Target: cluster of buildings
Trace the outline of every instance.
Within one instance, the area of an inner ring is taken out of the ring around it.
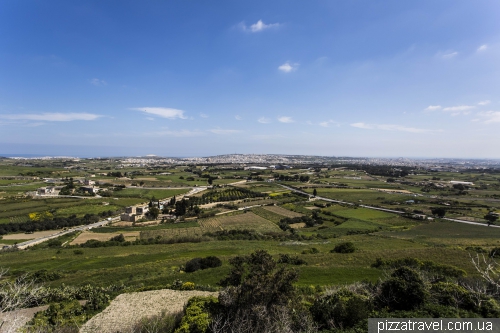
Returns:
[[[126,207],[125,212],[126,213],[122,213],[120,217],[121,221],[132,222],[136,222],[144,218],[145,218],[145,216],[149,210],[149,206],[147,205],[137,205],[139,206],[134,206]]]

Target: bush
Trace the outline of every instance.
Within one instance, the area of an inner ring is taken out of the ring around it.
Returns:
[[[72,252],[76,255],[83,255],[84,252],[81,250],[77,249]]]
[[[314,248],[304,250],[303,249],[302,254],[316,254],[320,252],[317,248],[313,247]]]
[[[353,243],[351,242],[346,242],[336,245],[334,249],[329,252],[333,253],[351,253],[355,252],[356,249]]]
[[[187,282],[183,283],[180,289],[183,290],[194,290],[195,288],[195,283],[191,282]]]
[[[179,328],[174,333],[202,333],[207,332],[211,319],[211,315],[210,311],[218,302],[216,298],[212,297],[192,297],[188,302],[186,306],[184,311],[185,315],[183,316]]]
[[[218,267],[222,265],[222,262],[218,257],[214,256],[209,256],[205,258],[194,258],[186,263],[185,266],[185,272],[191,273],[196,271],[205,269]]]
[[[296,256],[293,256],[293,257],[287,254],[279,254],[280,258],[278,259],[278,263],[281,263],[295,265],[305,265],[307,264],[305,260],[301,259]]]
[[[483,248],[479,246],[470,246],[466,247],[467,252],[468,251],[472,251],[478,253],[488,253],[486,252],[488,251]]]
[[[368,318],[369,315],[372,309],[372,305],[368,297],[363,295],[358,294],[346,289],[341,289],[333,294],[324,296],[316,299],[310,310],[315,320],[320,326],[321,328],[334,329],[342,329],[351,328],[358,324],[362,320]]]
[[[30,276],[34,281],[38,283],[45,282],[53,281],[61,278],[63,276],[62,275],[56,272],[48,272],[47,270],[43,269],[44,270],[39,270],[34,272],[30,274]]]
[[[116,236],[111,238],[110,241],[123,242],[125,242],[125,238],[123,234],[120,234]]]
[[[397,269],[392,273],[390,278],[383,282],[380,287],[380,292],[378,296],[379,303],[383,306],[387,306],[392,310],[413,310],[424,304],[428,298],[428,292],[425,284],[419,273],[415,269],[404,266]]]

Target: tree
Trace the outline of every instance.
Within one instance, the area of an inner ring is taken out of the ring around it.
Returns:
[[[155,220],[157,219],[160,213],[160,210],[156,207],[155,206],[150,208],[148,213],[151,218]]]
[[[499,217],[493,214],[489,213],[483,217],[485,218],[483,219],[487,220],[488,226],[489,226],[495,222],[498,218]]]
[[[313,196],[316,197],[317,195],[317,190],[315,187],[313,191]]]
[[[431,208],[431,210],[432,214],[439,217],[440,218],[444,217],[446,213],[446,210],[444,208],[440,207],[435,207],[437,208]]]
[[[256,332],[269,333],[287,332],[291,333],[300,332],[313,332],[314,330],[309,312],[301,302],[293,285],[298,279],[298,272],[276,262],[269,253],[263,250],[259,250],[247,256],[238,256],[231,259],[230,263],[233,267],[228,276],[218,283],[226,287],[219,295],[219,303],[221,307],[213,317],[211,328],[212,332],[224,333],[228,332]]]

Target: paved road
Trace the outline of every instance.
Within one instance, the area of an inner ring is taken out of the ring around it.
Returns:
[[[441,218],[444,220],[474,225],[488,227],[488,225],[484,223],[474,222],[456,219],[448,218]],[[382,211],[399,214],[404,214],[404,212],[389,209],[370,206],[364,205],[358,205],[360,207],[377,210]],[[318,196],[315,197],[325,201],[331,202],[345,204],[354,206],[356,204],[343,201],[335,200]],[[285,185],[277,184],[294,192],[304,194],[311,197],[313,196],[309,193],[295,189]],[[494,225],[489,226],[499,228],[500,226]]]

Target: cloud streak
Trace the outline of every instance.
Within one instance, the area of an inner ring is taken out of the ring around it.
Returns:
[[[477,52],[483,52],[487,50],[488,49],[488,45],[486,44],[484,44],[480,46],[477,50]]]
[[[93,121],[103,116],[89,113],[42,113],[40,114],[8,114],[0,115],[0,119],[15,120],[41,121],[54,122],[62,122],[83,120],[84,121]]]
[[[369,124],[361,122],[357,123],[354,123],[349,125],[356,128],[372,130],[374,129],[378,130],[391,131],[397,131],[415,133],[419,133],[432,132],[432,130],[423,129],[417,128],[407,127],[399,125],[391,124]]]
[[[340,125],[336,122],[332,120],[327,120],[329,121],[324,121],[319,123],[319,126],[324,127],[331,127],[332,125],[334,126],[338,126]]]
[[[423,110],[427,111],[433,111],[440,110],[442,107],[439,105],[431,105],[429,106]]]
[[[279,23],[275,23],[265,24],[262,20],[258,20],[257,22],[253,24],[248,27],[246,25],[243,21],[239,25],[242,30],[248,32],[255,33],[263,31],[272,28],[276,28],[280,26],[280,24]]]
[[[298,63],[293,63],[287,62],[278,67],[278,71],[279,70],[285,73],[289,73],[297,70],[299,65]]]
[[[106,86],[107,84],[107,82],[103,80],[96,78],[94,78],[90,80],[90,83],[95,86]]]
[[[283,116],[278,118],[278,121],[282,123],[293,123],[294,121],[291,117],[285,116]]]
[[[140,108],[130,108],[130,110],[138,111],[168,119],[186,119],[188,118],[184,115],[184,111],[182,110],[175,109],[171,108],[155,107],[142,107]]]
[[[445,53],[447,54],[443,54],[440,56],[444,59],[451,59],[457,56],[458,54],[458,52],[454,51],[456,52]]]
[[[271,123],[271,119],[264,117],[262,117],[257,120],[259,123],[266,124]]]
[[[474,119],[474,121],[481,121],[486,124],[495,123],[500,123],[500,111],[483,111],[485,112],[480,112],[479,111],[478,116],[482,118],[478,119]]]

